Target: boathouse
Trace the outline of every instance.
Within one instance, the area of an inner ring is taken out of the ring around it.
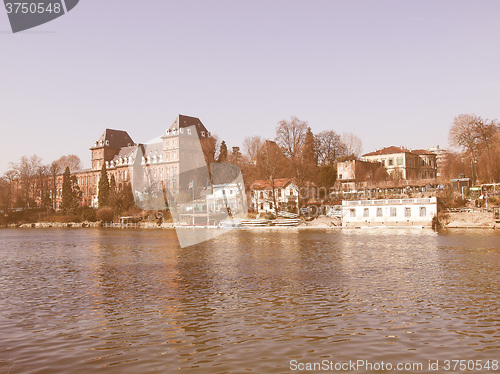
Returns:
[[[429,198],[391,199],[369,200],[344,200],[342,203],[342,227],[369,226],[413,226],[432,227],[433,218],[437,215],[437,197]]]

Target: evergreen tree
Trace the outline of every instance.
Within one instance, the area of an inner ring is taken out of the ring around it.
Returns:
[[[73,205],[73,198],[72,187],[71,176],[69,167],[66,167],[66,168],[63,174],[62,192],[62,196],[61,209],[66,212],[67,212],[72,209]]]
[[[119,212],[120,208],[120,204],[119,197],[117,189],[116,181],[114,175],[111,175],[109,186],[108,203],[109,206],[115,210],[115,212]]]
[[[81,201],[82,196],[82,192],[78,184],[78,183],[77,179],[75,175],[71,175],[70,180],[71,180],[72,196],[72,206],[71,208],[73,212],[76,210],[79,205]]]
[[[110,189],[108,177],[105,163],[104,162],[101,170],[100,177],[100,178],[98,186],[99,191],[98,192],[98,202],[99,208],[106,206],[109,204],[109,189]]]
[[[315,138],[312,132],[310,127],[308,127],[305,138],[304,145],[302,151],[302,162],[307,165],[313,167],[317,166],[318,162],[318,158],[317,151],[315,145]]]
[[[228,151],[225,141],[222,141],[222,142],[220,146],[219,154],[217,160],[218,163],[226,162],[227,161]]]
[[[66,167],[65,172],[63,173],[62,196],[61,209],[66,212],[74,212],[79,205],[82,194],[78,184],[76,176],[71,175],[69,167]]]
[[[315,180],[318,172],[318,158],[315,143],[315,139],[313,134],[310,128],[308,127],[305,135],[304,142],[300,151],[300,158],[295,159],[294,165],[296,181],[300,187],[304,187],[307,183]]]
[[[135,201],[131,185],[130,183],[125,183],[127,184],[124,184],[123,188],[120,192],[120,196],[121,208],[123,211],[127,211],[132,208],[135,204]]]

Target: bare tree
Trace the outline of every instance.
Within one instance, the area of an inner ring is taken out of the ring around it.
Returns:
[[[308,127],[307,122],[299,120],[296,116],[292,116],[289,121],[283,120],[279,122],[276,131],[276,142],[280,147],[285,155],[286,156],[293,160],[297,158],[304,144]]]
[[[10,208],[11,187],[9,183],[5,177],[1,177],[0,180],[0,209],[4,212],[2,213],[7,213],[9,206]]]
[[[69,168],[71,173],[76,171],[82,169],[82,165],[81,161],[79,157],[73,154],[69,154],[71,155],[67,155],[60,157],[58,160],[54,161],[58,164],[60,172],[64,171],[67,167]]]
[[[266,140],[258,153],[256,166],[260,177],[268,182],[271,188],[271,198],[273,202],[273,206],[276,212],[278,211],[275,192],[276,186],[276,179],[285,177],[289,170],[289,162],[277,144],[272,141]]]
[[[471,171],[471,177],[474,181],[480,172],[477,167],[486,169],[485,178],[491,180],[495,179],[493,171],[493,147],[496,134],[500,130],[496,122],[484,120],[480,117],[474,114],[460,114],[454,118],[452,126],[450,127],[449,136],[450,144],[461,149],[469,159]],[[476,166],[477,162],[481,158],[485,161]]]
[[[218,139],[217,135],[213,134],[211,135],[200,139],[201,148],[205,158],[206,164],[214,163],[218,155],[217,152],[220,147],[219,139]]]
[[[9,170],[4,173],[2,179],[5,184],[6,189],[4,191],[3,199],[4,199],[3,203],[5,208],[7,209],[13,207],[14,203],[13,198],[13,188],[15,184],[15,181],[17,177],[17,173],[13,170]]]
[[[257,159],[258,154],[264,143],[263,139],[259,136],[254,136],[252,137],[246,137],[243,142],[243,146],[244,150],[247,154],[249,156],[250,160],[253,164],[255,164]]]
[[[341,140],[341,136],[334,131],[330,130],[328,131],[323,131],[319,133],[315,136],[315,140],[318,157],[319,164],[322,166],[330,166],[334,165],[338,158],[339,158],[347,154],[347,148]]]
[[[341,141],[345,146],[346,156],[349,156],[357,158],[360,157],[362,150],[362,142],[360,138],[356,135],[352,133],[349,133],[343,132],[341,136]]]
[[[37,187],[36,178],[42,165],[42,161],[40,157],[36,155],[30,156],[32,157],[22,156],[19,163],[11,163],[12,170],[15,172],[16,178],[21,187],[21,194],[23,195],[25,208],[30,209],[30,204],[34,199],[36,195]]]

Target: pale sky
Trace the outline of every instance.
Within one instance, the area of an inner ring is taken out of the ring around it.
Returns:
[[[137,142],[146,142],[162,133],[179,113],[199,117],[208,129],[232,146],[241,144],[245,136],[257,135],[274,139],[276,122],[294,115],[307,122],[314,132],[328,129],[353,132],[362,139],[364,153],[392,145],[420,148],[447,146],[449,128],[454,116],[463,113],[474,113],[488,119],[500,118],[500,1],[400,1],[253,1],[81,0],[78,6],[64,16],[42,26],[16,34],[11,33],[6,11],[0,7],[0,119],[1,123],[0,174],[23,155],[39,154],[47,164],[65,154],[78,154],[86,167],[90,166],[90,147],[106,128],[123,129]]]

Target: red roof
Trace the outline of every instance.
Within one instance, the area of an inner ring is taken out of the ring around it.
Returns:
[[[427,150],[421,149],[417,149],[419,150],[412,150],[412,154],[413,153],[420,155],[437,155],[433,152],[431,152]]]
[[[256,190],[260,190],[271,189],[271,185],[269,180],[257,180],[252,183],[251,188],[251,189]],[[274,180],[274,188],[284,188],[290,184],[291,183],[295,183],[295,179],[293,178],[280,178]],[[312,187],[316,187],[315,183],[310,182],[306,182],[307,185]]]
[[[382,155],[400,153],[407,153],[419,155],[434,155],[434,153],[426,150],[421,149],[415,150],[410,150],[406,148],[402,147],[391,146],[389,147],[383,148],[379,150],[365,154],[364,153],[363,157],[369,156]]]
[[[411,151],[407,149],[394,146],[390,146],[390,147],[383,148],[379,150],[365,154],[364,153],[363,157],[369,156],[380,155],[388,154],[401,153],[411,153]]]

